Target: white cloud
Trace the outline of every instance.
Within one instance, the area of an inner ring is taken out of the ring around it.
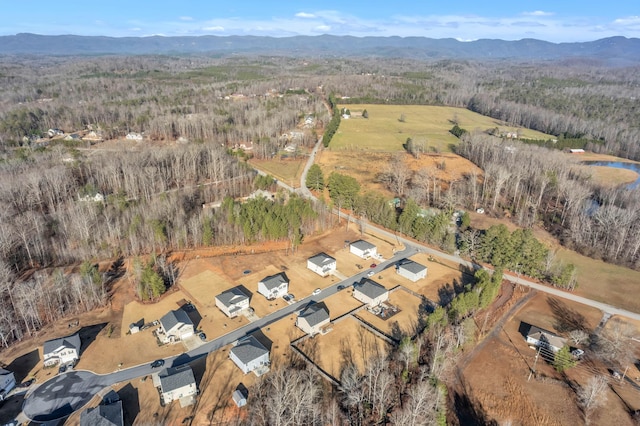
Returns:
[[[205,27],[201,29],[205,31],[221,32],[225,30],[224,27],[220,26],[211,26],[209,27]]]
[[[554,14],[553,12],[549,12],[538,10],[530,12],[524,12],[521,14],[528,16],[533,16],[542,17],[549,16],[553,16]]]
[[[327,25],[319,25],[314,28],[314,30],[322,32],[326,32],[331,30],[331,26]]]
[[[629,16],[627,17],[619,18],[614,20],[613,23],[615,25],[632,26],[636,25],[640,25],[640,16]]]
[[[179,19],[182,21],[193,21],[194,19],[193,17],[187,16],[181,16]]]
[[[299,18],[315,18],[316,16],[315,14],[303,12],[300,12],[295,14],[295,16]]]

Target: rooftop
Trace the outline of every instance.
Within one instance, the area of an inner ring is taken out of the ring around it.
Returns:
[[[162,392],[168,392],[196,383],[192,368],[187,363],[181,366],[164,369],[157,374],[160,381]]]
[[[187,313],[183,309],[178,309],[169,312],[160,319],[160,322],[165,331],[169,331],[179,323],[186,324],[193,324]]]
[[[366,277],[361,279],[361,281],[355,285],[354,291],[358,291],[363,294],[372,299],[374,299],[388,292],[386,288],[378,283]]]
[[[124,426],[122,401],[117,401],[106,405],[100,405],[94,408],[83,411],[80,417],[80,426]]]
[[[240,361],[246,364],[262,356],[266,353],[269,353],[268,349],[263,346],[253,335],[250,335],[245,338],[238,341],[237,345],[232,348],[230,352],[234,354]]]
[[[363,251],[372,249],[376,248],[376,246],[364,240],[358,240],[356,241],[351,243],[351,246],[355,247]]]
[[[285,273],[283,272],[277,274],[265,277],[261,281],[268,290],[272,290],[278,287],[283,283],[289,283],[290,281]]]
[[[43,347],[43,354],[51,353],[55,351],[61,347],[70,348],[74,348],[78,352],[80,351],[81,345],[79,334],[75,332],[75,334],[65,337],[54,339],[44,342]]]
[[[220,301],[225,307],[230,307],[243,301],[249,299],[249,295],[245,294],[241,287],[235,287],[227,290],[216,296],[216,299]]]
[[[311,304],[300,313],[299,317],[304,318],[311,327],[312,327],[330,318],[329,311],[324,301],[319,303]]]
[[[404,260],[398,263],[398,268],[401,268],[415,274],[423,271],[427,269],[427,267],[414,261],[407,259]]]
[[[309,258],[308,260],[312,263],[318,266],[323,266],[329,263],[335,262],[336,259],[330,256],[323,252],[321,252]]]

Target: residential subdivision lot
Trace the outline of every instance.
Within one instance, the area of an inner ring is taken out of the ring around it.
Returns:
[[[390,293],[388,302],[384,303],[397,308],[398,312],[386,319],[376,315],[366,309],[359,311],[356,315],[362,319],[387,335],[396,337],[396,330],[412,337],[415,333],[418,319],[418,313],[422,302],[421,299],[405,291],[401,288]]]
[[[362,371],[364,365],[364,361],[379,353],[386,353],[389,349],[388,344],[361,325],[357,319],[350,316],[331,324],[332,331],[323,335],[318,335],[300,342],[297,347],[309,357],[313,362],[330,375],[339,380],[342,369],[347,363],[352,362]]]
[[[390,282],[397,283],[419,294],[436,303],[440,303],[452,295],[457,288],[458,292],[465,284],[473,282],[473,274],[461,271],[459,266],[434,256],[428,255],[423,253],[419,253],[411,257],[410,259],[427,267],[427,274],[426,278],[414,282],[401,276],[396,273],[395,269],[390,269],[384,272],[382,276]],[[391,287],[383,280],[379,281],[389,288]]]
[[[565,371],[564,375],[555,371],[552,365],[541,356],[536,363],[536,350],[529,347],[525,338],[527,325],[534,325],[565,336],[568,331],[580,328],[593,332],[603,315],[599,310],[538,293],[515,313],[502,328],[498,328],[495,334],[487,336],[466,364],[462,372],[462,378],[466,383],[470,400],[480,405],[490,418],[500,423],[510,421],[517,424],[530,425],[548,424],[553,425],[576,424],[583,417],[576,403],[576,394],[572,387],[584,385],[594,375],[610,376],[605,366],[598,362],[585,359],[576,366]],[[613,391],[607,391],[607,405],[596,411],[592,424],[604,424],[631,425],[630,420],[622,401]],[[528,380],[530,372],[534,365],[537,373]]]
[[[331,320],[335,319],[362,306],[362,303],[353,297],[353,288],[350,286],[323,300],[328,309]]]

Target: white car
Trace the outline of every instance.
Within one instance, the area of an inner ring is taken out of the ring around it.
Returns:
[[[321,289],[320,288],[316,288],[313,292],[312,295],[317,295],[321,293]]]
[[[372,277],[375,273],[374,271],[369,271],[367,274],[368,277]]]

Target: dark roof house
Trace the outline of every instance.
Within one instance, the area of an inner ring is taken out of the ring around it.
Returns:
[[[80,426],[124,426],[122,401],[118,400],[109,404],[101,405],[94,408],[88,409],[82,412],[80,418]]]

